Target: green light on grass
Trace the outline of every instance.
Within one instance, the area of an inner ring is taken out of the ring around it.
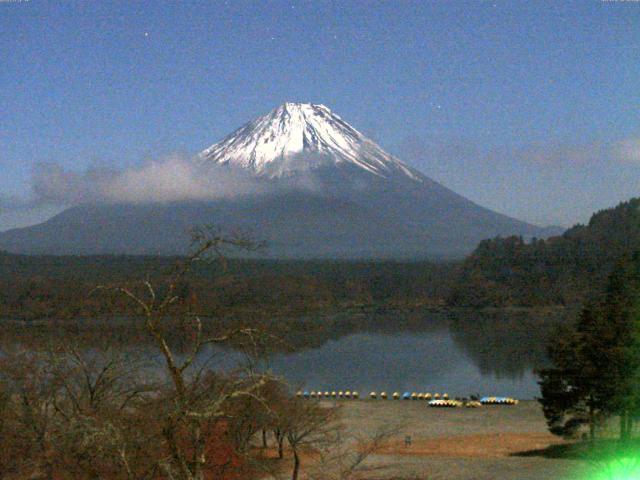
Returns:
[[[640,480],[640,454],[637,458],[629,457],[623,457],[600,462],[599,461],[596,475],[588,480]]]

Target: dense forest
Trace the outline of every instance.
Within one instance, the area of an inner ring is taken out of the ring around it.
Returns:
[[[198,314],[208,316],[227,316],[245,313],[267,317],[276,314],[302,314],[348,307],[487,307],[580,305],[585,299],[600,295],[608,275],[619,258],[636,250],[640,244],[640,197],[594,214],[587,225],[576,225],[560,236],[526,242],[521,236],[484,240],[464,262],[427,262],[229,259],[225,265],[203,262],[196,267],[190,280],[181,286],[185,298],[192,299]],[[114,298],[109,302],[94,288],[99,285],[129,283],[133,285],[146,278],[162,282],[180,259],[176,257],[144,256],[26,256],[0,252],[0,309],[6,319],[27,320],[99,317],[127,313],[127,303]]]
[[[448,303],[453,306],[488,307],[558,305],[577,305],[590,298],[601,295],[608,275],[619,258],[640,249],[640,198],[634,198],[615,207],[595,213],[587,225],[576,225],[562,235],[545,240],[535,239],[527,243],[520,237],[498,238],[481,242],[477,248],[465,261],[457,273],[455,282],[448,298]]]
[[[214,317],[246,313],[253,316],[280,314],[303,314],[314,311],[350,307],[375,306],[442,306],[449,291],[455,269],[453,263],[406,262],[292,261],[229,259],[225,265],[203,262],[196,267],[188,282],[181,284],[181,295],[190,300],[199,315]],[[141,289],[140,281],[147,278],[159,283],[171,274],[172,269],[180,259],[176,257],[128,256],[27,256],[0,253],[0,310],[6,318],[17,320],[33,320],[100,317],[127,313],[129,303],[120,298],[104,299],[106,293],[95,290],[96,286],[125,283]]]

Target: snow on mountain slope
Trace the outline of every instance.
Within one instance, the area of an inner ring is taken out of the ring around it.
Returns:
[[[188,197],[185,201],[80,204],[39,225],[0,233],[0,248],[16,253],[61,254],[168,254],[185,253],[189,243],[188,227],[212,223],[230,231],[251,231],[269,244],[269,254],[277,258],[392,258],[459,257],[472,251],[482,239],[512,235],[545,237],[544,230],[482,207],[400,162],[322,105],[287,103],[249,123],[202,153],[197,161],[203,171],[195,169],[196,175],[211,179],[211,189],[224,189],[229,195],[199,200]],[[217,165],[237,167],[239,176],[225,179]],[[238,188],[249,175],[251,189]],[[194,182],[206,191],[209,183]]]
[[[297,172],[310,170],[321,166],[347,164],[356,166],[380,177],[404,176],[418,182],[423,182],[423,176],[384,151],[376,144],[343,120],[324,105],[297,103],[285,103],[271,112],[252,121],[200,153],[199,157],[206,163],[210,162],[220,165],[230,165],[250,170],[259,175],[273,178],[287,176]]]

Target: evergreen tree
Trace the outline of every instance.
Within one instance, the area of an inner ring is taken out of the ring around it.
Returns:
[[[596,420],[606,407],[604,401],[607,395],[601,391],[606,384],[599,372],[599,367],[592,361],[590,333],[583,328],[591,324],[598,314],[591,308],[585,308],[581,314],[578,329],[574,330],[565,329],[556,335],[554,343],[549,346],[549,355],[554,367],[539,371],[542,398],[539,399],[551,433],[565,437],[573,437],[582,425],[588,425],[591,439],[595,438]]]
[[[601,370],[607,372],[606,376],[610,381],[611,396],[609,403],[611,412],[620,415],[620,430],[621,438],[628,438],[631,433],[633,420],[640,412],[640,252],[619,261],[609,277],[604,305],[602,310],[604,321],[600,322],[600,327],[596,333],[598,341],[594,357],[598,350],[602,352],[599,357]]]
[[[548,349],[554,366],[539,372],[542,397],[541,402],[551,433],[567,436],[574,434],[581,425],[589,423],[591,435],[593,439],[598,416],[618,415],[620,419],[620,437],[625,439],[630,437],[634,418],[640,415],[640,253],[621,258],[609,276],[605,295],[602,300],[583,309],[575,329],[558,335]]]

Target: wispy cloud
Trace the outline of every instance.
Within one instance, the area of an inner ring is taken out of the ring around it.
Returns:
[[[558,165],[586,166],[598,163],[603,164],[631,163],[640,164],[640,137],[631,137],[612,142],[597,142],[581,144],[565,144],[561,143],[532,145],[523,148],[516,153],[520,160],[549,166]]]
[[[576,143],[551,142],[541,143],[525,142],[518,146],[505,146],[481,147],[477,142],[456,140],[426,141],[414,136],[402,145],[398,156],[437,181],[482,205],[518,218],[542,225],[555,224],[567,226],[586,221],[594,211],[613,206],[638,194],[640,177],[640,136],[630,136],[622,140]]]
[[[624,162],[640,164],[640,136],[625,139],[613,144],[612,149],[614,157],[620,161]]]
[[[557,166],[580,167],[598,164],[605,165],[613,165],[623,163],[640,163],[640,137],[632,137],[610,142],[596,142],[577,144],[570,144],[561,142],[533,144],[515,150],[515,156],[518,160],[545,166]]]
[[[81,203],[160,203],[197,200],[209,200],[260,192],[262,188],[250,175],[223,167],[201,165],[189,158],[177,155],[171,155],[162,159],[149,161],[137,167],[121,170],[102,168],[92,168],[79,172],[68,170],[57,164],[38,164],[33,170],[33,181],[34,203],[73,205]]]
[[[512,153],[515,159],[521,161],[549,167],[575,166],[576,167],[585,166],[606,161],[610,157],[609,146],[597,142],[582,144],[569,144],[558,142],[553,143],[546,143],[530,144],[517,149]]]
[[[541,168],[578,168],[596,165],[611,165],[619,163],[640,163],[640,136],[628,138],[612,142],[569,143],[563,142],[537,142],[527,143],[517,146],[495,146],[483,149],[471,142],[453,141],[428,142],[414,136],[407,139],[400,145],[400,157],[412,164],[429,168],[455,163],[462,160],[473,158],[476,162],[499,163],[504,160]]]

